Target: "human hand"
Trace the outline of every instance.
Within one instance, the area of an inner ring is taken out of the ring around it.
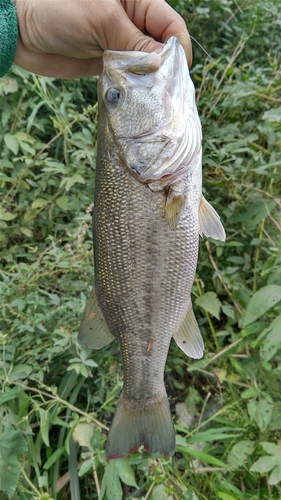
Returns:
[[[30,71],[41,75],[62,78],[74,78],[92,76],[100,73],[102,69],[102,56],[104,50],[137,50],[150,52],[159,50],[164,42],[172,36],[177,36],[184,48],[190,66],[192,61],[191,41],[184,20],[163,0],[14,0],[16,5],[20,36],[16,52],[15,63],[19,66]]]

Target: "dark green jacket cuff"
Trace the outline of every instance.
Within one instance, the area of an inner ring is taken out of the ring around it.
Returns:
[[[18,37],[18,28],[16,12],[15,7],[13,0],[0,0],[0,77],[4,76],[9,70],[13,62],[15,55],[17,45]]]

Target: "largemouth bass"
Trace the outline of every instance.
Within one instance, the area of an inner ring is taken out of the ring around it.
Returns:
[[[121,457],[138,450],[141,445],[155,456],[169,456],[175,452],[175,434],[164,382],[164,369],[171,337],[189,357],[197,359],[203,356],[204,344],[191,304],[191,290],[197,265],[199,236],[203,234],[219,240],[225,240],[225,233],[218,215],[202,195],[202,165],[201,126],[195,102],[195,91],[189,73],[184,51],[177,38],[170,38],[160,53],[126,52],[105,51],[103,60],[104,68],[99,83],[98,92],[99,106],[98,145],[93,226],[95,273],[94,287],[86,306],[79,333],[80,343],[96,349],[103,347],[116,337],[119,341],[124,366],[124,385],[108,437],[106,448],[107,459]]]

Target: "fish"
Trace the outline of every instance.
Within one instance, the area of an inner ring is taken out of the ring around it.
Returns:
[[[171,37],[164,45],[161,52],[116,51],[106,50],[103,57],[103,70],[98,85],[98,142],[93,215],[94,285],[86,305],[78,336],[80,343],[94,349],[100,349],[116,338],[119,343],[123,362],[124,380],[122,391],[108,436],[105,453],[108,460],[126,456],[137,451],[142,447],[154,457],[169,457],[175,453],[175,432],[164,382],[164,369],[172,337],[187,356],[197,360],[203,356],[204,344],[192,307],[191,292],[196,270],[200,235],[224,241],[225,232],[219,216],[202,194],[202,131],[195,100],[195,89],[191,79],[183,47],[176,37]]]

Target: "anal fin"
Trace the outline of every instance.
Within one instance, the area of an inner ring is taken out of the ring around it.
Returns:
[[[199,207],[199,219],[200,235],[202,236],[203,234],[208,237],[210,237],[216,240],[225,241],[226,237],[225,231],[219,216],[213,207],[207,201],[202,194],[201,201]]]
[[[196,319],[193,310],[192,305],[190,300],[190,304],[186,314],[182,322],[173,337],[175,341],[180,348],[186,355],[194,359],[199,359],[203,357],[204,351],[204,344],[202,336]]]
[[[115,337],[110,331],[108,327],[97,298],[95,288],[93,288],[91,292],[90,296],[86,304],[83,317],[79,329],[78,340],[81,344],[94,349],[99,349],[103,347],[112,341]]]

